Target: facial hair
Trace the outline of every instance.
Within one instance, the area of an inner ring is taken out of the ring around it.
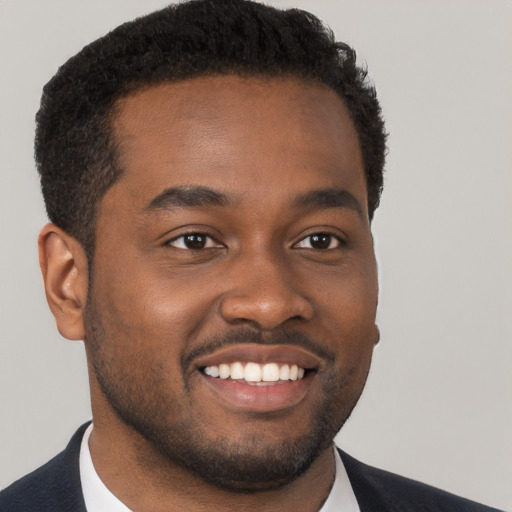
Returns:
[[[155,360],[153,367],[142,367],[136,354],[124,354],[109,349],[113,343],[120,343],[115,334],[115,329],[107,328],[98,309],[91,301],[85,311],[86,344],[89,359],[102,392],[118,418],[138,433],[172,464],[177,465],[206,482],[222,490],[241,493],[250,493],[278,489],[290,483],[308,470],[319,455],[332,445],[333,439],[350,415],[363,389],[364,381],[355,394],[347,394],[346,389],[351,370],[340,371],[336,366],[334,355],[322,348],[322,344],[297,331],[280,329],[265,337],[259,332],[247,328],[226,333],[204,341],[201,346],[184,354],[181,360],[183,391],[192,400],[193,385],[186,370],[189,360],[228,345],[245,343],[290,344],[311,350],[327,361],[326,368],[317,377],[321,382],[321,399],[304,421],[309,426],[301,429],[303,433],[282,439],[277,443],[271,440],[272,423],[282,412],[254,413],[268,422],[268,431],[262,431],[256,436],[244,436],[242,441],[235,441],[211,432],[207,426],[185,414],[181,414],[172,396],[164,391],[166,386],[164,371]]]

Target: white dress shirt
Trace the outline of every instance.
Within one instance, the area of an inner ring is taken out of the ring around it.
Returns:
[[[87,511],[90,512],[131,512],[131,510],[116,497],[110,491],[101,480],[95,470],[90,453],[89,446],[89,438],[93,428],[92,423],[87,429],[82,440],[80,454],[80,475],[83,493]],[[361,512],[358,505],[345,469],[337,450],[335,450],[336,472],[334,484],[326,501],[319,512]]]

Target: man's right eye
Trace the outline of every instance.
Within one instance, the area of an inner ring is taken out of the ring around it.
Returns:
[[[189,250],[198,250],[217,247],[222,247],[222,245],[217,242],[210,236],[204,233],[186,233],[170,240],[167,244],[168,245],[178,249]]]

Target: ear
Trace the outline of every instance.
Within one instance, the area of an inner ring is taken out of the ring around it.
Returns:
[[[380,341],[380,330],[379,328],[375,323],[374,328],[374,345],[376,346]]]
[[[56,225],[49,223],[41,230],[38,241],[39,253],[39,260],[44,282],[46,297],[50,308],[56,320],[58,330],[63,337],[73,340],[82,340],[85,334],[83,320],[84,309],[87,302],[88,282],[88,269],[87,258],[84,250],[78,241]]]

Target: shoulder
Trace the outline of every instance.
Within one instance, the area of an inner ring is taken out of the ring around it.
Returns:
[[[361,512],[385,511],[404,512],[413,510],[417,512],[499,512],[497,509],[483,505],[411,479],[369,466],[358,461],[342,451],[338,450],[342,459],[354,492],[361,508]]]
[[[86,511],[81,490],[79,467],[79,461],[80,445],[83,434],[88,424],[85,424],[75,433],[65,450],[45,464],[31,473],[18,480],[0,492],[0,511],[5,512],[35,512]]]

